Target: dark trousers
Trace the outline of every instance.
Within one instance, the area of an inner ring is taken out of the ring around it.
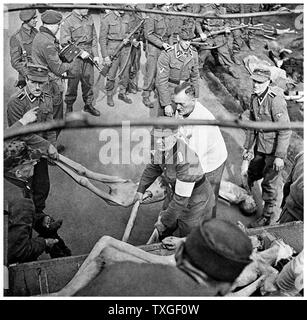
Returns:
[[[79,82],[81,82],[82,96],[85,105],[91,105],[93,101],[93,96],[94,74],[94,69],[93,65],[90,61],[86,60],[82,60],[81,58],[77,58],[73,63],[73,68],[67,74],[75,78],[68,79],[67,91],[65,95],[65,104],[72,106],[77,99],[77,95]]]
[[[281,171],[278,172],[273,169],[273,163],[275,159],[275,156],[267,155],[263,153],[255,152],[255,157],[250,163],[248,170],[248,185],[251,187],[255,181],[257,181],[263,178],[263,181],[261,185],[262,189],[262,196],[265,203],[263,214],[266,215],[270,215],[274,213],[274,208],[277,203],[277,198],[278,186],[281,182]]]
[[[49,89],[49,93],[51,94],[53,102],[53,119],[57,120],[61,120],[64,116],[63,111],[63,90],[62,85],[60,86],[58,82],[60,80],[55,80],[53,81],[49,81],[48,87]],[[61,130],[57,130],[56,133],[56,137],[57,139],[59,135],[61,131]]]
[[[43,158],[41,158],[39,162],[35,165],[34,169],[34,173],[32,178],[31,187],[33,196],[33,200],[35,207],[36,212],[38,213],[43,211],[46,205],[45,203],[47,198],[49,194],[50,186],[49,174],[48,169],[48,164],[47,159]]]
[[[215,198],[215,204],[212,210],[212,218],[215,218],[216,216],[216,212],[217,208],[218,198],[220,186],[221,181],[225,165],[225,161],[223,164],[216,169],[212,171],[205,174],[207,179],[211,185]]]

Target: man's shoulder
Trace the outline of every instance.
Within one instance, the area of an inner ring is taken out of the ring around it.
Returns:
[[[112,20],[116,18],[116,15],[112,12],[114,11],[110,10],[104,13],[102,13],[101,18],[102,20],[106,22],[107,21]]]
[[[26,93],[24,89],[22,89],[17,91],[11,95],[8,101],[8,106],[9,108],[12,107],[25,104],[26,102]]]

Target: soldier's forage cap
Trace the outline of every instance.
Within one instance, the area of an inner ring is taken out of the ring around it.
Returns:
[[[36,9],[31,9],[27,10],[21,10],[19,14],[20,21],[21,20],[25,22],[29,21],[36,16]]]
[[[250,257],[253,248],[249,237],[236,225],[228,221],[219,219],[213,219],[204,221],[188,235],[184,246],[183,257],[187,259],[190,263],[205,273],[210,277],[219,281],[233,282],[247,265],[251,262]]]
[[[151,133],[152,136],[158,138],[165,137],[176,134],[178,131],[178,126],[173,125],[173,126],[170,125],[164,126],[161,124],[157,124],[159,125],[155,125],[152,130]],[[158,120],[162,120],[163,122],[163,119],[169,120],[172,119],[172,118],[164,116],[160,116],[159,118],[158,116]]]
[[[193,29],[190,25],[182,25],[179,32],[179,37],[183,40],[190,40],[194,38],[194,34]]]
[[[44,24],[57,24],[61,22],[63,17],[62,18],[62,14],[56,11],[52,10],[47,10],[41,15],[41,19]]]
[[[48,68],[42,65],[28,64],[27,66],[27,70],[26,74],[29,79],[33,81],[40,82],[44,82],[48,81]]]
[[[256,68],[253,72],[251,76],[251,79],[257,82],[258,82],[262,83],[267,81],[271,79],[271,74],[270,70],[266,69],[258,68]]]

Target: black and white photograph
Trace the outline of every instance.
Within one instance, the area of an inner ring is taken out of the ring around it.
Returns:
[[[303,273],[304,269],[304,37],[304,2],[264,3],[237,2],[153,3],[118,3],[16,2],[2,3],[3,152],[3,201],[2,238],[3,266],[2,299],[83,300],[89,298],[138,299],[151,298],[153,302],[149,307],[115,303],[106,310],[106,315],[132,316],[143,320],[146,315],[198,315],[198,300],[248,299],[304,299]],[[197,299],[175,303],[153,304],[154,299]]]

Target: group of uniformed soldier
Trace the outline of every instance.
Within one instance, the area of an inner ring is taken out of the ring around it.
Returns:
[[[114,10],[101,14],[99,36],[98,38],[93,19],[87,9],[75,9],[64,19],[60,12],[52,10],[44,11],[41,15],[42,26],[37,31],[37,13],[34,9],[21,11],[19,17],[23,22],[21,28],[11,37],[10,44],[11,64],[19,73],[17,85],[20,90],[10,98],[8,105],[9,126],[18,121],[28,111],[38,106],[37,121],[42,122],[54,119],[64,119],[64,101],[66,105],[66,114],[73,111],[73,106],[77,98],[78,85],[81,81],[82,96],[84,104],[83,110],[95,116],[100,116],[100,112],[93,106],[94,66],[100,65],[99,46],[104,65],[109,66],[105,84],[107,103],[110,107],[114,106],[113,98],[118,78],[119,93],[117,98],[128,104],[133,103],[127,94],[140,92],[138,85],[138,74],[140,70],[141,41],[145,50],[146,60],[142,97],[145,106],[153,109],[154,103],[149,99],[152,92],[158,99],[157,115],[174,116],[176,108],[173,102],[174,89],[183,82],[190,82],[193,86],[195,98],[199,96],[199,63],[205,63],[210,50],[196,49],[190,42],[198,34],[202,41],[207,41],[217,48],[212,53],[217,63],[223,66],[234,78],[238,78],[232,65],[240,63],[234,54],[240,50],[244,31],[237,30],[233,33],[229,30],[230,22],[220,19],[195,19],[187,17],[151,13],[146,16],[136,11],[130,12]],[[265,207],[263,219],[257,223],[261,225],[269,224],[276,202],[277,184],[291,133],[286,132],[267,135],[261,133],[248,136],[244,157],[253,158],[249,170],[249,185],[264,176],[263,184]],[[264,90],[252,98],[251,120],[289,121],[284,102],[281,97],[268,87],[270,75],[261,70],[253,78],[255,85],[265,83]],[[156,4],[149,7],[164,11],[171,10],[181,12],[220,14],[228,12],[237,12],[242,9],[235,6],[227,7],[220,4],[175,4],[171,7],[166,4]],[[35,210],[42,215],[49,189],[48,165],[46,161],[41,161],[34,174],[37,185],[33,186]],[[31,142],[44,146],[46,155],[56,158],[59,147],[57,140],[59,131]],[[78,53],[70,60],[65,59],[60,54],[65,46]],[[144,27],[128,38],[128,34],[145,18]],[[252,49],[250,34],[246,33],[244,38],[248,46]],[[63,100],[64,91],[63,78],[68,80],[66,93]],[[119,44],[123,44],[121,50],[115,55]],[[209,34],[222,30],[226,31],[215,35]],[[262,172],[262,176],[256,174]]]

